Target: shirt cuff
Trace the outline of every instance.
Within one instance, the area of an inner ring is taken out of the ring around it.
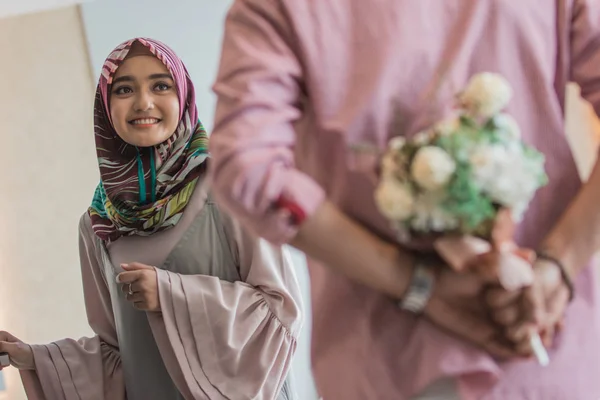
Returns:
[[[285,184],[279,196],[273,203],[271,208],[267,211],[266,215],[256,216],[252,224],[258,235],[277,245],[282,245],[290,242],[296,235],[302,223],[313,215],[325,199],[325,192],[311,177],[297,170],[294,169],[286,171]]]

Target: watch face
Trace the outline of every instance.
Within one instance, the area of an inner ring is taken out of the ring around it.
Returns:
[[[419,292],[425,292],[429,289],[430,285],[430,284],[427,280],[423,279],[419,279],[419,280],[415,282],[414,287],[415,290]]]

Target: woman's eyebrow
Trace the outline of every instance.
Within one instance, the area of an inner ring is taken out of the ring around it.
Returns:
[[[149,80],[164,79],[168,79],[173,80],[172,76],[170,74],[166,73],[157,73],[159,74],[154,74],[150,75],[147,79]],[[135,78],[131,76],[127,75],[116,78],[116,79],[113,80],[112,85],[116,84],[120,82],[134,82]]]
[[[131,82],[135,81],[135,79],[131,76],[125,75],[127,76],[122,76],[115,79],[114,79],[112,83],[113,85],[117,83],[126,81]]]
[[[173,80],[172,76],[170,74],[166,73],[161,73],[157,74],[153,74],[148,77],[149,80],[162,79],[169,79]]]

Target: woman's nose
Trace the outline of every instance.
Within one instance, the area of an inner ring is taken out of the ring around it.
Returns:
[[[154,105],[153,99],[151,95],[147,93],[141,93],[136,97],[136,101],[134,105],[136,109],[136,111],[145,111],[153,109]]]

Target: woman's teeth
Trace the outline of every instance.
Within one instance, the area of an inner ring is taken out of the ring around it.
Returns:
[[[158,119],[150,118],[148,119],[143,119],[133,120],[131,123],[135,125],[148,125],[158,123],[159,121]]]

